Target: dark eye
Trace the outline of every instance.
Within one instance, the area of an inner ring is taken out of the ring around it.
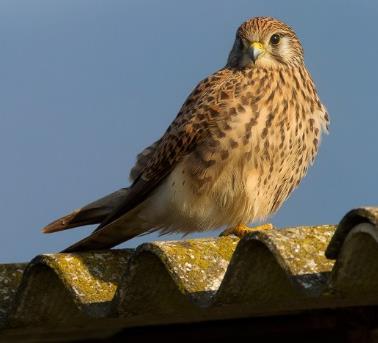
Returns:
[[[277,34],[273,34],[270,39],[270,43],[273,45],[277,45],[279,42],[281,37],[279,37],[281,36]]]

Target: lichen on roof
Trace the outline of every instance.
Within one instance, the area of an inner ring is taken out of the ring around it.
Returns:
[[[190,294],[195,297],[201,294],[214,295],[221,283],[239,239],[233,236],[231,237],[222,237],[214,239],[208,239],[168,242],[164,242],[157,245],[160,249],[160,256],[175,279],[178,285],[185,294]]]
[[[79,304],[88,304],[93,303],[108,302],[112,300],[118,286],[123,270],[125,270],[127,263],[132,254],[133,250],[124,249],[126,250],[119,250],[95,252],[87,252],[78,254],[74,253],[66,254],[61,253],[57,254],[47,254],[39,256],[33,263],[44,264],[49,266],[58,276]]]
[[[181,241],[157,242],[144,245],[141,250],[154,251],[162,260],[182,291],[187,294],[194,294],[198,292],[216,292],[222,280],[237,244],[239,239],[233,235],[229,237],[225,237],[209,239],[201,239]]]
[[[6,264],[0,265],[0,324],[2,320],[4,320],[12,305],[19,285],[21,281],[22,275],[27,264],[17,263],[19,264]]]
[[[47,339],[69,339],[68,331],[74,337],[104,337],[127,327],[214,320],[222,319],[261,316],[319,309],[378,304],[376,292],[378,285],[378,209],[366,208],[355,210],[345,216],[338,227],[331,225],[278,229],[251,233],[240,240],[233,236],[175,241],[152,242],[143,244],[135,250],[116,250],[68,254],[47,254],[38,256],[28,264],[0,265],[0,323],[3,329],[0,333],[0,341],[20,341],[35,331]],[[330,252],[328,258],[324,254]]]
[[[28,323],[33,324],[39,318],[44,318],[49,311],[55,310],[47,300],[54,297],[57,307],[62,306],[70,307],[70,312],[64,320],[69,320],[69,316],[84,313],[94,317],[102,317],[110,314],[112,307],[112,302],[129,259],[132,254],[132,249],[119,250],[64,254],[46,254],[35,257],[26,268],[17,293],[17,299],[15,307],[11,313],[15,322]],[[30,298],[34,301],[26,301]],[[39,307],[35,307],[38,302]],[[58,305],[59,301],[63,303]],[[28,316],[24,315],[29,312]],[[33,311],[33,316],[30,315]]]
[[[249,303],[253,306],[261,306],[269,303],[273,306],[300,298],[314,296],[322,291],[328,279],[327,274],[332,270],[333,262],[324,258],[324,251],[335,229],[331,224],[322,226],[291,228],[280,230],[271,230],[253,233],[243,239],[239,244],[235,252],[227,272],[217,295],[217,303]]]

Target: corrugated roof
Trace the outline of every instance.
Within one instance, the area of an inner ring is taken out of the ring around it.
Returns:
[[[39,255],[28,264],[14,264],[0,265],[0,341],[64,341],[109,337],[128,327],[155,325],[290,314],[301,311],[377,304],[378,268],[378,208],[363,208],[349,212],[337,227],[331,225],[291,228],[252,233],[240,240],[234,236],[189,240],[154,242],[141,245],[135,251],[130,249],[80,253]]]

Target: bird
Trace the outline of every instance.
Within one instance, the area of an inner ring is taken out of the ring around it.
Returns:
[[[304,63],[304,52],[300,41],[293,29],[279,19],[259,16],[247,20],[236,30],[236,36],[225,66],[202,80],[189,95],[175,118],[161,137],[137,156],[135,165],[130,172],[130,185],[93,202],[54,221],[42,229],[45,234],[91,224],[99,224],[92,234],[62,251],[69,252],[109,249],[136,236],[156,231],[161,234],[176,233],[186,234],[226,227],[225,234],[241,233],[249,230],[248,223],[264,220],[276,212],[300,182],[315,159],[323,133],[328,133],[329,117],[326,108],[320,100],[313,80]],[[269,224],[259,226],[261,230],[272,228]]]

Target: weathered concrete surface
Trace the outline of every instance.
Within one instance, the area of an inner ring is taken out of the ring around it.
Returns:
[[[260,232],[252,234],[241,241],[234,254],[233,258],[217,296],[217,304],[249,304],[250,309],[256,308],[257,311],[261,311],[261,306],[272,311],[279,310],[283,307],[297,308],[296,303],[306,306],[305,298],[309,299],[320,295],[327,286],[328,278],[333,266],[334,262],[325,258],[324,251],[335,230],[334,226],[327,225],[323,226],[295,228]]]
[[[339,308],[354,306],[378,305],[378,261],[377,209],[357,209],[345,216],[335,233],[335,226],[330,225],[292,228],[252,233],[240,240],[234,236],[176,241],[154,242],[142,245],[135,250],[117,250],[76,254],[50,254],[38,256],[28,264],[0,265],[0,341],[70,341],[74,339],[108,337],[128,327],[247,317],[266,316],[318,309]],[[334,259],[326,259],[325,250]]]
[[[4,322],[15,300],[16,293],[18,288],[21,281],[22,275],[27,264],[4,264],[0,266],[0,323]]]
[[[330,259],[336,259],[341,249],[343,243],[346,237],[351,230],[359,224],[364,223],[371,223],[374,227],[378,227],[378,207],[363,207],[361,208],[357,208],[350,211],[345,215],[339,224],[335,233],[326,251],[326,256]]]

